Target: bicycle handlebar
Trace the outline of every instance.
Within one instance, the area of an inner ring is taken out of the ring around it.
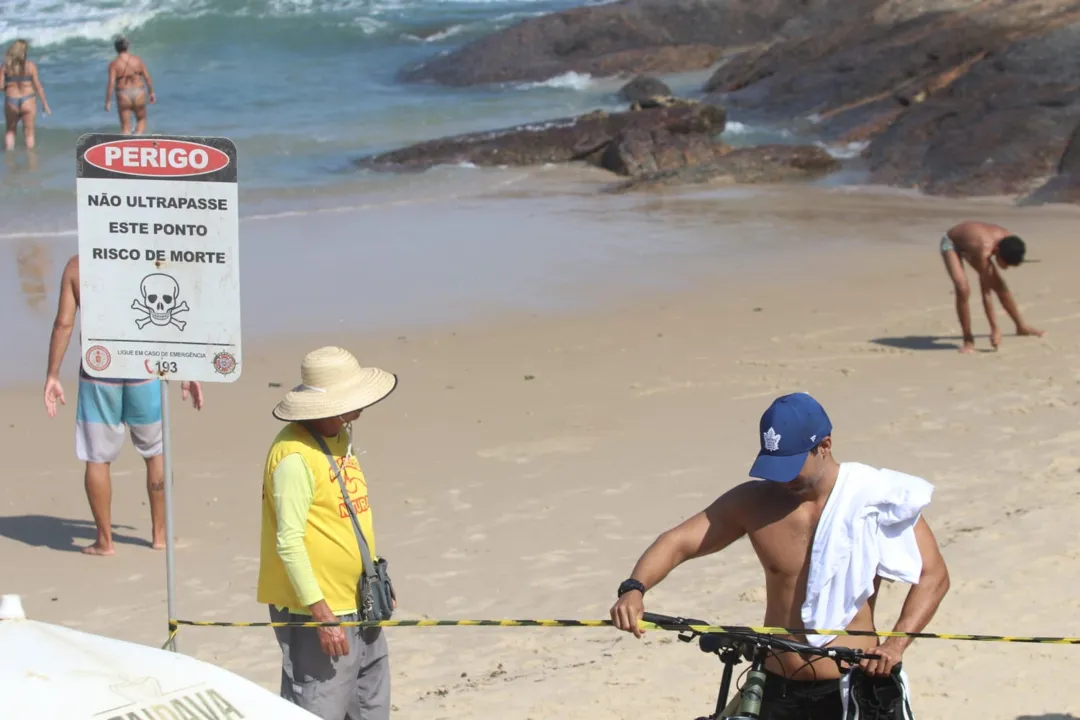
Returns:
[[[722,650],[731,649],[737,650],[748,659],[752,659],[754,649],[760,647],[832,659],[838,663],[856,664],[864,658],[878,657],[863,650],[841,647],[819,647],[793,641],[777,636],[758,633],[748,627],[736,626],[724,632],[700,632],[687,627],[692,625],[707,626],[711,624],[700,620],[669,616],[646,612],[641,619],[664,629],[679,630],[681,640],[689,642],[700,635],[701,650],[719,654]]]

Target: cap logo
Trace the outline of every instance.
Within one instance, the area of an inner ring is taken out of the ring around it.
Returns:
[[[816,434],[810,436],[810,442],[816,442]]]
[[[765,449],[770,452],[776,452],[779,448],[781,437],[781,435],[776,432],[774,428],[770,427],[767,432],[763,433],[763,441]]]

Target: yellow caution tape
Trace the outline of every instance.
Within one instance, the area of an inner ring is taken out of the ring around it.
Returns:
[[[1080,644],[1080,637],[1011,636],[949,633],[912,633],[902,632],[788,628],[759,626],[722,626],[685,624],[677,625],[657,624],[642,622],[641,628],[681,632],[690,631],[707,634],[812,635],[861,636],[989,642],[1051,644]],[[317,628],[322,627],[359,627],[363,628],[384,627],[515,627],[580,628],[611,627],[611,620],[573,620],[543,619],[513,620],[412,620],[321,622],[238,622],[169,620],[170,642],[181,625],[203,627],[268,627],[272,628],[295,627]]]

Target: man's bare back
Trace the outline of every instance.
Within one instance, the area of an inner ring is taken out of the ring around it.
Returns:
[[[989,262],[998,242],[1011,234],[1007,229],[997,225],[975,221],[966,221],[953,227],[947,232],[947,236],[953,241],[956,250],[961,259],[970,263],[976,270],[980,270]]]
[[[766,585],[766,605],[764,624],[771,627],[803,628],[801,608],[805,600],[813,539],[828,495],[816,500],[799,497],[782,484],[751,481],[735,487],[725,495],[723,522],[739,526],[745,531],[764,570]],[[838,667],[830,660],[821,663],[819,657],[811,667],[803,658],[789,653],[768,660],[767,669],[794,679],[830,679],[839,677]],[[858,630],[874,630],[873,609],[876,593],[845,629]],[[833,641],[833,645],[865,649],[877,647],[877,640],[872,637],[846,637],[841,641]],[[805,636],[793,638],[805,643]]]

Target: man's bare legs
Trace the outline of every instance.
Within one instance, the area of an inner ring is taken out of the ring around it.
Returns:
[[[1020,312],[1012,295],[1001,276],[999,271],[995,270],[993,287],[1003,307],[1015,324],[1017,336],[1029,336],[1042,337],[1046,333],[1029,325],[1022,319]]]
[[[971,318],[969,302],[970,294],[970,289],[961,258],[955,250],[949,250],[941,253],[947,272],[954,283],[956,310],[961,325],[963,341],[959,352],[966,354],[974,352],[974,338],[971,328]]]
[[[151,513],[152,527],[152,547],[157,550],[164,549],[166,545],[165,509],[163,466],[163,456],[159,454],[145,459],[147,471],[147,489]]]
[[[110,464],[87,462],[85,473],[85,488],[97,530],[97,539],[94,544],[83,549],[84,554],[104,556],[114,554],[111,527],[111,487]]]
[[[111,529],[111,484],[110,463],[86,463],[85,485],[97,531],[97,539],[94,544],[83,549],[84,553],[94,555],[114,555],[114,548]],[[163,455],[156,455],[145,460],[147,471],[147,489],[151,513],[152,529],[152,545],[154,549],[164,549],[166,541],[164,487],[163,472]]]

